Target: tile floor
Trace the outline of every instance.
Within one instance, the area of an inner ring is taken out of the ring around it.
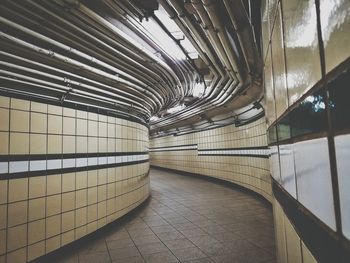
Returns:
[[[87,242],[76,250],[66,253],[64,257],[55,258],[57,263],[91,263],[118,262],[134,263],[143,262],[152,263],[183,262],[202,262],[275,263],[275,254],[273,221],[271,208],[266,203],[255,196],[243,191],[205,180],[163,171],[152,168],[151,173],[151,180],[152,196],[140,209],[123,219],[116,226],[112,226],[107,232]]]

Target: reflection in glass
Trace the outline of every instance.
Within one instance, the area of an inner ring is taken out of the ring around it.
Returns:
[[[325,98],[323,90],[321,90],[309,96],[302,101],[299,106],[292,111],[291,115],[292,137],[308,134],[322,132],[326,130]]]
[[[278,138],[279,141],[286,140],[291,138],[291,133],[290,120],[289,116],[287,116],[280,120],[277,126],[277,130]]]
[[[332,124],[335,131],[339,131],[345,129],[350,128],[350,105],[349,101],[350,95],[350,72],[348,71],[338,77],[333,81],[328,84],[329,89],[330,101],[331,114]]]
[[[269,128],[268,133],[268,143],[271,144],[276,143],[277,141],[277,136],[276,127],[274,124],[273,126]]]

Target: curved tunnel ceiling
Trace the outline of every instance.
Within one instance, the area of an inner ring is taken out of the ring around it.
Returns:
[[[5,92],[16,93],[58,101],[97,106],[122,115],[133,116],[150,125],[151,134],[155,135],[170,132],[216,125],[223,125],[248,112],[249,117],[260,114],[263,110],[258,102],[262,95],[261,78],[262,65],[249,14],[241,0],[187,0],[105,0],[101,1],[77,0],[52,0],[20,1],[6,0],[0,2],[0,89]]]

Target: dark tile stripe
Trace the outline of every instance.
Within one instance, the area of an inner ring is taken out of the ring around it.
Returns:
[[[196,146],[199,144],[189,144],[187,145],[183,145],[169,146],[155,147],[151,147],[148,149],[153,150],[154,150],[166,148],[172,148],[183,147]]]
[[[7,174],[1,174],[0,176],[0,180],[14,179],[41,176],[45,176],[59,174],[76,172],[94,170],[126,166],[137,164],[145,163],[149,162],[149,159],[145,160],[137,161],[126,162],[111,164],[98,165],[81,167],[64,168],[60,169],[45,170],[37,171],[31,171]]]
[[[349,262],[350,256],[350,246],[348,241],[344,237],[340,237],[327,226],[311,213],[288,193],[272,178],[273,193],[277,201],[279,202],[288,218],[294,226],[298,234],[302,240],[310,250],[317,260],[319,262],[333,262],[342,263]]]
[[[0,162],[3,161],[18,161],[39,160],[43,160],[64,159],[80,158],[99,157],[109,157],[120,156],[135,155],[139,155],[148,154],[147,150],[144,152],[112,152],[90,153],[82,153],[60,154],[35,154],[29,155],[31,154],[25,155],[0,155]]]
[[[250,154],[198,154],[198,156],[224,156],[241,157],[249,157],[262,158],[266,158],[266,159],[270,157],[270,155],[266,155]]]

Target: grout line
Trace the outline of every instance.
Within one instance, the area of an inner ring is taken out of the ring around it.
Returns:
[[[113,262],[109,249],[109,247],[108,247],[106,238],[104,238],[104,242],[107,249],[107,252],[109,256],[110,262]]]
[[[27,234],[26,239],[26,261],[28,261],[29,253],[29,205],[30,187],[30,178],[27,178],[27,197],[25,201],[27,205],[26,210],[27,210],[26,227]],[[29,110],[28,112],[29,116],[28,131],[29,141],[28,150],[29,156],[31,153],[31,132],[32,128],[31,119],[32,116],[31,111],[32,102],[30,100],[29,102]],[[30,167],[29,161],[28,164],[28,171]]]
[[[60,214],[59,212],[60,224],[59,243],[59,247],[62,247],[62,241],[63,217],[63,194],[64,194],[63,187],[63,176],[61,173],[59,177],[60,179],[61,187],[59,195],[60,195]],[[61,168],[63,165],[63,161],[62,156],[63,158],[64,144],[64,135],[63,128],[64,130],[63,115],[63,107],[60,107],[61,113],[62,114],[58,116],[61,118],[61,134],[59,135],[61,138],[61,152],[60,150],[61,158]]]
[[[7,191],[6,210],[6,229],[5,227],[6,238],[5,243],[6,241],[5,248],[5,262],[7,262],[8,254],[8,244],[9,240],[8,233],[8,228],[9,222],[8,224],[9,218],[9,197],[10,187],[9,189],[10,184],[10,180],[6,180],[7,182]],[[9,124],[8,131],[8,155],[10,152],[10,142],[11,136],[10,138],[11,124],[11,118],[12,100],[13,99],[9,98],[9,109],[8,107],[9,113],[9,117],[8,126]],[[9,162],[8,164],[8,172],[9,170]]]
[[[126,232],[127,232],[129,237],[140,254],[143,260],[146,262],[145,258],[134,241],[129,232],[128,229],[125,228]]]
[[[48,231],[47,220],[48,215],[47,211],[47,207],[48,201],[47,203],[48,189],[48,185],[47,174],[45,177],[45,197],[41,197],[44,198],[45,198],[44,205],[45,205],[44,210],[45,208],[45,218],[43,219],[44,221],[44,242],[44,255],[48,254],[47,253],[47,229]],[[49,141],[48,139],[49,137],[47,133],[48,131],[48,124],[49,120],[48,109],[48,105],[46,104],[45,106],[46,110],[46,114],[45,112],[46,118],[46,154],[48,154],[49,148]],[[46,158],[46,163],[45,165],[47,171],[47,156]]]
[[[74,230],[74,241],[77,240],[77,228],[81,228],[79,227],[81,226],[77,227],[76,221],[77,223],[77,190],[77,179],[76,170],[75,168],[74,176],[74,227],[73,232]],[[77,132],[77,113],[76,109],[74,109],[74,113],[75,117],[74,121],[75,129],[75,138],[74,136],[75,142],[75,154],[77,151],[77,140],[76,136]],[[76,159],[75,161],[75,166],[76,168]],[[78,260],[79,262],[79,259]]]

